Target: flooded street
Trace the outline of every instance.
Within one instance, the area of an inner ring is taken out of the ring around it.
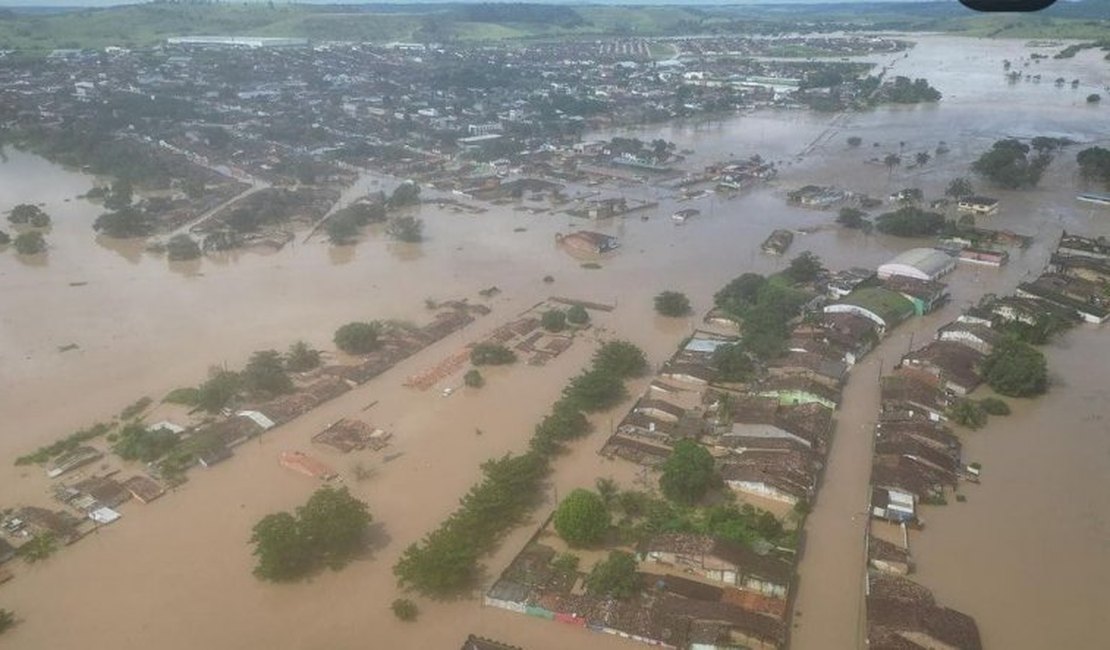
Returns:
[[[100,208],[79,198],[96,180],[10,148],[0,166],[0,211],[22,202],[40,203],[53,218],[46,254],[28,258],[0,250],[0,507],[46,503],[48,484],[39,467],[14,467],[9,459],[117,412],[143,395],[158,399],[171,389],[200,382],[213,364],[240,368],[253,350],[286,348],[298,338],[328,350],[335,327],[355,319],[429,320],[424,298],[480,300],[478,290],[498,286],[492,313],[408,359],[385,374],[244,446],[224,465],[194,472],[186,485],[148,507],[132,501],[121,508],[125,518],[0,586],[0,603],[25,621],[5,635],[5,648],[394,648],[453,648],[472,632],[535,650],[639,647],[631,642],[480,606],[478,597],[445,602],[416,599],[423,615],[416,625],[397,622],[388,605],[399,594],[391,568],[404,549],[438,524],[478,478],[482,460],[525,449],[534,426],[571,376],[587,364],[597,337],[624,337],[643,347],[654,365],[666,359],[697,321],[662,319],[653,312],[650,298],[664,288],[685,291],[698,313],[710,308],[714,291],[740,272],[776,272],[800,251],[813,250],[830,269],[877,265],[923,242],[838,229],[834,214],[786,206],[785,192],[805,184],[828,184],[881,197],[903,187],[919,187],[932,199],[998,137],[1052,135],[1090,143],[1110,142],[1110,113],[1082,99],[1110,82],[1110,68],[1097,49],[1035,65],[1047,81],[1006,83],[1001,64],[1037,52],[1020,41],[985,41],[929,36],[910,52],[881,59],[896,74],[927,77],[945,96],[938,106],[887,108],[843,116],[796,111],[764,112],[712,121],[597,133],[671,139],[698,164],[755,154],[781,163],[775,182],[733,199],[710,197],[682,203],[665,190],[632,185],[626,195],[660,201],[647,215],[597,222],[494,206],[481,215],[420,206],[428,241],[418,245],[393,243],[375,226],[357,246],[331,247],[319,236],[268,254],[244,251],[173,264],[140,244],[98,238],[90,227]],[[1012,402],[1015,414],[965,436],[965,457],[983,463],[983,484],[965,487],[967,502],[926,509],[927,528],[910,536],[920,580],[945,604],[976,617],[987,648],[1087,648],[1110,604],[1110,439],[1107,435],[1110,333],[1085,325],[1045,349],[1054,386],[1045,398]],[[953,302],[940,313],[907,323],[852,372],[821,492],[808,523],[793,641],[796,648],[854,648],[860,645],[863,528],[879,365],[889,369],[914,340],[919,347],[940,326],[987,292],[1010,292],[1026,275],[1039,273],[1062,230],[1110,236],[1110,210],[1076,203],[1076,146],[1057,156],[1038,189],[1022,192],[983,190],[1002,200],[999,213],[979,222],[1037,238],[1001,269],[961,267],[947,278]],[[251,576],[250,527],[264,514],[301,505],[318,484],[277,465],[281,450],[308,450],[310,437],[343,416],[364,419],[395,433],[388,463],[381,453],[322,454],[375,517],[373,553],[344,570],[285,587],[262,583]],[[404,378],[434,364],[551,294],[617,304],[613,313],[594,313],[595,329],[546,366],[491,369],[482,391],[461,390],[448,398],[403,387]],[[638,468],[596,454],[625,405],[595,418],[595,431],[554,464],[553,486],[562,494],[607,475],[631,486]],[[555,233],[592,228],[621,238],[621,249],[592,271],[554,245]],[[941,140],[952,150],[917,169],[887,169],[863,162],[893,152],[933,151]],[[535,531],[531,524],[514,530],[485,563],[492,580]],[[784,259],[759,254],[759,245],[773,228],[803,230]],[[677,228],[668,217],[678,207],[697,207],[702,214]],[[1055,76],[1082,79],[1079,89],[1053,87]],[[355,463],[371,469],[369,479],[355,480]],[[858,150],[844,144],[851,134],[865,138]]]

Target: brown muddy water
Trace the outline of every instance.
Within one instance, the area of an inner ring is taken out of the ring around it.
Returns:
[[[494,284],[502,289],[490,314],[362,387],[280,428],[153,505],[126,504],[122,520],[0,586],[0,607],[14,610],[23,622],[4,636],[5,647],[224,648],[452,648],[473,631],[532,649],[636,647],[632,643],[480,606],[477,597],[449,602],[416,599],[424,614],[415,626],[396,621],[387,606],[398,594],[390,568],[400,552],[450,513],[485,459],[523,449],[533,426],[568,378],[586,364],[594,344],[583,339],[545,368],[516,367],[488,373],[486,389],[444,397],[401,387],[402,381],[552,293],[618,304],[616,311],[595,317],[600,335],[629,338],[660,363],[694,323],[655,317],[649,299],[664,287],[686,291],[699,311],[709,307],[713,291],[739,272],[780,270],[787,260],[760,255],[759,244],[774,227],[805,229],[786,257],[811,249],[832,268],[876,265],[918,242],[831,228],[833,214],[786,207],[785,191],[807,183],[827,183],[880,196],[915,185],[933,197],[995,138],[1063,134],[1086,143],[1110,140],[1110,116],[1082,100],[1110,82],[1110,67],[1092,51],[1035,65],[1043,82],[1006,84],[1001,64],[1036,52],[1023,42],[924,37],[908,57],[885,57],[895,74],[927,77],[946,96],[938,106],[891,108],[842,117],[786,110],[619,132],[673,140],[698,163],[757,153],[783,164],[775,183],[737,198],[678,202],[668,191],[628,186],[622,193],[661,201],[644,222],[636,215],[602,224],[499,207],[475,216],[422,206],[428,242],[399,246],[373,230],[356,246],[335,248],[313,239],[271,254],[244,252],[180,266],[143,251],[142,244],[97,239],[90,229],[98,208],[77,198],[94,180],[10,149],[0,168],[0,211],[20,202],[43,203],[54,219],[47,254],[28,259],[0,250],[0,458],[13,458],[88,423],[109,417],[137,398],[196,383],[213,364],[241,365],[254,349],[284,348],[298,338],[328,349],[335,326],[359,318],[427,319],[423,299],[469,297]],[[1098,615],[1110,610],[1110,543],[1107,525],[1110,454],[1106,434],[1107,333],[1088,326],[1047,349],[1055,390],[965,438],[968,457],[984,464],[984,484],[965,488],[968,502],[929,510],[927,530],[910,538],[922,580],[944,603],[976,616],[988,648],[1097,647]],[[1001,270],[960,268],[948,278],[954,299],[945,312],[903,328],[853,374],[822,493],[810,520],[799,595],[795,648],[852,648],[858,644],[862,527],[878,364],[889,368],[904,349],[986,292],[1005,292],[1042,267],[1060,230],[1110,235],[1110,213],[1076,204],[1074,148],[1059,157],[1037,191],[998,193],[1002,210],[986,221],[1038,238]],[[340,417],[362,418],[395,432],[391,463],[371,452],[325,457],[375,514],[373,554],[344,570],[291,586],[264,585],[250,576],[249,529],[260,515],[301,504],[316,484],[277,466],[278,452],[307,448],[310,436]],[[554,483],[561,493],[606,475],[630,485],[639,474],[631,465],[603,460],[595,453],[620,410],[596,418],[597,431],[556,464]],[[591,271],[553,245],[554,233],[594,228],[621,237],[622,250]],[[0,506],[47,503],[47,484],[38,468],[16,468],[0,462]],[[886,170],[862,162],[892,152],[932,151],[944,139],[953,151],[918,169]],[[517,529],[487,562],[492,578],[532,534],[528,526]],[[703,214],[678,228],[666,217],[677,207],[699,207]],[[1055,76],[1082,79],[1080,90],[1054,88]],[[850,134],[864,136],[865,146],[850,151],[843,142]],[[364,482],[354,479],[355,462],[372,470]]]

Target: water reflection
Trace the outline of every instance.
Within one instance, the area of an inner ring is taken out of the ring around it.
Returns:
[[[196,258],[196,259],[180,261],[168,261],[168,269],[173,273],[187,277],[202,277],[203,275],[200,271],[202,264],[202,258]]]
[[[48,266],[49,258],[49,251],[45,251],[40,253],[32,255],[16,254],[14,256],[22,265],[29,267],[44,267]]]
[[[422,245],[418,243],[392,242],[386,246],[392,256],[399,261],[406,262],[411,262],[419,259],[425,256]]]
[[[350,263],[354,258],[357,244],[349,244],[347,245],[329,245],[327,249],[328,253],[328,257],[331,263],[336,266],[344,265]]]
[[[142,259],[146,246],[147,240],[144,238],[120,239],[98,234],[95,238],[96,243],[102,248],[114,252],[132,264],[138,264]]]

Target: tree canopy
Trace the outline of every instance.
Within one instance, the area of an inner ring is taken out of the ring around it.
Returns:
[[[845,227],[854,229],[869,230],[872,224],[867,218],[867,213],[857,208],[846,206],[839,210],[836,222]]]
[[[217,413],[231,402],[242,389],[242,380],[239,374],[233,371],[219,370],[213,374],[197,388],[196,398],[198,407],[210,413]]]
[[[541,324],[545,330],[552,332],[558,332],[564,330],[566,326],[567,317],[564,311],[556,309],[552,309],[544,312],[541,316]]]
[[[664,463],[660,483],[661,490],[667,498],[680,503],[691,504],[701,499],[717,479],[713,458],[705,447],[692,440],[684,439],[675,444],[672,453]]]
[[[903,206],[897,210],[879,215],[876,220],[876,228],[881,232],[887,234],[906,237],[919,237],[936,235],[945,227],[945,217],[938,213],[926,211],[914,206]]]
[[[295,514],[284,512],[268,515],[255,525],[251,539],[258,562],[254,572],[260,578],[273,581],[285,581],[297,579],[322,566],[338,570],[356,556],[364,546],[367,529],[372,520],[365,503],[350,495],[346,487],[336,488],[326,486],[317,490],[303,506],[298,507]]]
[[[810,251],[805,251],[792,259],[788,267],[783,273],[788,278],[796,284],[813,282],[825,269],[819,257]]]
[[[281,354],[275,350],[264,350],[253,353],[241,374],[243,386],[246,390],[255,395],[266,396],[273,396],[291,392],[293,388],[293,383],[286,373],[286,368]]]
[[[612,550],[607,558],[596,564],[586,579],[587,592],[595,596],[628,599],[640,592],[640,582],[637,572],[637,564],[635,558],[632,554],[622,551]]]
[[[575,304],[568,308],[566,312],[566,318],[569,323],[576,325],[584,325],[590,321],[590,316],[587,310],[580,305]]]
[[[595,367],[572,378],[563,393],[565,398],[572,404],[583,411],[589,412],[602,411],[613,407],[627,396],[627,391],[620,376],[610,371]]]
[[[1017,340],[1006,339],[995,346],[983,362],[982,369],[985,379],[994,391],[1002,395],[1012,397],[1024,397],[1037,395],[1047,391],[1047,369],[1045,357],[1039,350]]]
[[[199,258],[202,254],[200,245],[187,234],[182,233],[173,236],[168,241],[166,245],[167,256],[170,261],[185,261]]]
[[[691,306],[688,297],[683,293],[675,291],[667,290],[655,295],[654,302],[655,309],[660,315],[671,317],[678,317],[685,316],[691,312]]]
[[[502,365],[514,363],[517,359],[516,354],[506,346],[500,344],[490,343],[480,343],[471,348],[470,359],[472,364],[476,366],[489,365]]]
[[[413,182],[409,181],[403,183],[394,189],[387,202],[389,208],[397,208],[418,203],[421,190],[420,186]]]
[[[42,228],[48,226],[51,220],[48,214],[44,212],[41,208],[33,204],[22,203],[13,207],[9,213],[8,218],[9,222],[16,225],[30,225],[34,227]]]
[[[945,191],[945,195],[957,199],[972,195],[975,191],[970,180],[964,177],[956,177],[951,180],[947,186]]]
[[[1080,169],[1081,176],[1086,180],[1099,182],[1110,189],[1110,149],[1094,146],[1083,150],[1078,153],[1076,159]]]
[[[166,429],[148,429],[142,422],[130,422],[122,427],[118,433],[118,438],[112,449],[124,460],[139,460],[145,463],[152,462],[163,456],[178,445],[179,441],[178,435]]]
[[[994,185],[1008,189],[1031,188],[1036,186],[1052,158],[1048,152],[1039,153],[1029,158],[1030,147],[1015,139],[1003,139],[995,142],[991,149],[981,155],[972,165],[972,170]]]
[[[17,235],[14,240],[13,245],[16,252],[22,255],[32,255],[40,253],[46,250],[46,242],[41,232],[37,231],[29,231]]]
[[[319,366],[321,362],[321,355],[320,351],[313,348],[305,341],[297,341],[290,346],[284,358],[285,368],[292,372],[305,372],[313,369]]]
[[[382,329],[380,323],[376,322],[353,322],[345,324],[337,329],[334,336],[334,342],[339,349],[349,354],[367,354],[378,347],[378,338]]]
[[[746,382],[752,378],[756,370],[756,366],[744,346],[740,344],[719,345],[713,352],[712,361],[718,372],[718,380],[725,382]]]
[[[603,539],[610,526],[610,514],[600,496],[595,492],[584,489],[575,489],[561,502],[554,515],[553,524],[560,536],[573,547],[595,544]]]
[[[642,350],[631,342],[620,340],[605,342],[595,353],[593,359],[593,367],[611,373],[622,379],[634,378],[644,375],[648,370],[648,363]]]

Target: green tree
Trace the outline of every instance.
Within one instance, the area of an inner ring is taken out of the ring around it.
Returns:
[[[870,224],[865,212],[857,208],[851,207],[842,207],[839,211],[836,222],[845,227],[855,229],[866,229]]]
[[[1076,160],[1079,165],[1081,176],[1087,181],[1098,181],[1110,188],[1110,149],[1095,146],[1082,150],[1077,155]]]
[[[355,355],[366,354],[377,348],[378,344],[378,338],[382,329],[380,323],[374,322],[350,322],[338,328],[334,336],[334,342],[339,349],[346,353]]]
[[[536,426],[534,434],[535,438],[557,443],[581,437],[589,433],[590,429],[589,421],[582,412],[566,399],[561,399],[554,405],[551,412]]]
[[[975,192],[970,180],[964,177],[956,177],[950,181],[945,191],[946,196],[958,199],[971,195]]]
[[[596,564],[586,579],[586,589],[592,595],[600,597],[610,597],[620,599],[628,599],[639,593],[641,584],[636,570],[637,564],[633,554],[615,550],[610,552],[607,558]]]
[[[993,348],[991,354],[987,356],[982,365],[982,369],[985,379],[994,391],[1002,395],[1012,397],[1026,397],[1044,393],[1047,389],[1047,368],[1044,354],[1032,347],[1014,339],[1005,339]]]
[[[949,417],[956,423],[967,427],[971,429],[978,429],[985,425],[988,419],[987,413],[979,404],[972,400],[968,399],[961,399],[954,403],[949,409]]]
[[[901,164],[901,156],[892,153],[885,156],[882,163],[888,168],[888,178],[892,175],[893,169]]]
[[[238,373],[230,371],[218,371],[198,387],[197,400],[197,406],[210,413],[217,413],[229,404],[238,394],[242,387],[242,381]]]
[[[9,222],[16,225],[33,225],[36,218],[40,219],[46,216],[47,226],[49,223],[49,218],[43,210],[36,205],[24,203],[14,206],[10,211],[8,217]]]
[[[545,330],[552,332],[560,332],[566,328],[566,312],[556,309],[551,309],[543,313],[541,317],[541,324]]]
[[[552,568],[557,572],[566,575],[572,575],[576,574],[580,561],[580,557],[568,552],[564,552],[555,557],[551,563]]]
[[[569,323],[576,325],[583,325],[589,323],[590,319],[590,316],[586,309],[580,305],[571,305],[566,312],[566,318]]]
[[[120,179],[112,183],[111,188],[104,201],[104,207],[114,211],[122,210],[131,206],[133,199],[133,188],[131,183],[126,179]]]
[[[418,203],[421,189],[415,182],[407,181],[398,186],[393,192],[388,200],[388,207],[393,209]]]
[[[720,345],[713,351],[712,362],[718,373],[718,380],[726,382],[747,382],[752,378],[756,370],[756,366],[743,345],[739,344]]]
[[[400,583],[429,594],[446,594],[455,593],[471,584],[475,576],[477,553],[475,545],[454,527],[441,527],[424,537],[419,544],[411,544],[403,553],[393,570]]]
[[[410,599],[400,598],[394,600],[391,605],[391,609],[394,614],[399,620],[407,622],[415,621],[418,615],[419,611],[416,605]]]
[[[278,582],[299,579],[313,568],[313,553],[300,521],[287,511],[266,516],[255,525],[250,542],[255,546],[253,553],[258,559],[253,573],[261,579]]]
[[[327,221],[325,228],[331,244],[336,245],[342,245],[350,243],[358,234],[358,227],[354,222],[347,218],[336,215]]]
[[[0,609],[0,635],[15,625],[15,619],[14,615],[11,611],[4,609]]]
[[[903,206],[897,210],[879,215],[876,220],[876,228],[881,232],[887,234],[906,237],[919,237],[935,235],[941,231],[945,224],[944,216],[938,213],[925,211],[915,206]]]
[[[388,236],[399,241],[411,243],[417,243],[423,241],[423,223],[421,220],[409,215],[395,217],[390,219],[385,231]]]
[[[594,354],[592,362],[594,368],[612,374],[621,379],[627,379],[643,376],[649,369],[647,360],[642,350],[631,342],[620,340],[605,342]]]
[[[516,354],[511,350],[503,345],[492,343],[479,343],[471,349],[470,359],[472,364],[476,366],[489,365],[502,365],[514,363],[517,359]]]
[[[849,136],[847,139],[847,145],[853,148],[859,147],[862,143],[862,138],[858,136]]]
[[[561,502],[554,515],[553,524],[560,536],[572,547],[591,545],[600,542],[604,537],[610,527],[610,515],[602,499],[597,493],[584,489],[575,489]]]
[[[679,503],[692,504],[701,499],[717,479],[713,459],[706,448],[691,440],[684,439],[675,444],[672,453],[664,463],[660,483],[661,490],[668,499]]]
[[[179,442],[177,434],[165,429],[148,429],[142,422],[132,422],[123,426],[119,431],[117,440],[112,449],[122,458],[126,460],[139,460],[145,463],[152,462],[163,456],[175,448]]]
[[[612,478],[600,477],[595,480],[595,487],[598,494],[607,508],[614,502],[619,492],[619,486]]]
[[[1040,153],[1029,159],[1028,155],[1030,147],[1015,139],[1003,139],[995,142],[991,149],[981,155],[972,165],[972,170],[993,184],[1008,189],[1031,188],[1036,186],[1052,158],[1049,153]]]
[[[1010,414],[1011,410],[1008,404],[1004,401],[1000,399],[992,397],[988,397],[979,401],[980,407],[990,415],[1001,416],[1005,416]]]
[[[42,252],[46,250],[46,242],[41,232],[37,231],[30,231],[19,234],[15,237],[13,245],[16,252],[22,255],[34,255]]]
[[[275,350],[264,350],[253,353],[241,374],[242,384],[245,389],[254,395],[273,396],[291,392],[294,388],[292,380],[288,377],[282,355]]]
[[[305,372],[313,369],[319,366],[321,362],[321,355],[320,351],[313,348],[304,341],[298,341],[291,345],[285,356],[284,360],[285,368],[292,372]]]
[[[920,152],[915,155],[915,161],[918,166],[922,166],[928,163],[931,158],[930,154],[926,152]]]
[[[341,568],[364,548],[367,529],[372,520],[366,504],[352,496],[346,487],[336,488],[326,486],[317,490],[304,505],[296,510],[302,533],[314,556],[325,565],[333,569]]]
[[[1092,93],[1087,96],[1086,101],[1089,104],[1096,104],[1100,103],[1101,99],[1100,95],[1096,93]]]
[[[805,251],[792,259],[787,269],[784,271],[784,275],[796,284],[813,282],[825,269],[819,257],[810,251]]]
[[[472,368],[464,374],[463,381],[466,386],[474,388],[481,388],[486,383],[480,372],[476,369]]]
[[[666,290],[655,296],[654,301],[655,310],[661,315],[669,317],[680,317],[688,315],[691,310],[690,302],[687,296],[683,293],[674,291]]]
[[[583,411],[592,412],[605,410],[614,406],[627,396],[627,391],[619,376],[607,371],[596,368],[573,377],[563,392],[564,396],[572,404]]]
[[[166,245],[168,259],[172,261],[184,261],[196,259],[201,256],[201,249],[198,243],[186,234],[182,233],[173,236],[168,241]]]
[[[11,242],[11,238],[9,234],[3,231],[0,231],[0,246],[5,246]]]
[[[735,315],[742,315],[746,309],[756,302],[759,292],[767,282],[766,277],[753,273],[745,273],[731,281],[714,295],[714,302],[717,307]]]
[[[117,210],[101,214],[95,221],[93,225],[94,230],[109,237],[118,238],[130,238],[147,236],[153,232],[154,224],[144,212],[132,207],[124,207]]]

